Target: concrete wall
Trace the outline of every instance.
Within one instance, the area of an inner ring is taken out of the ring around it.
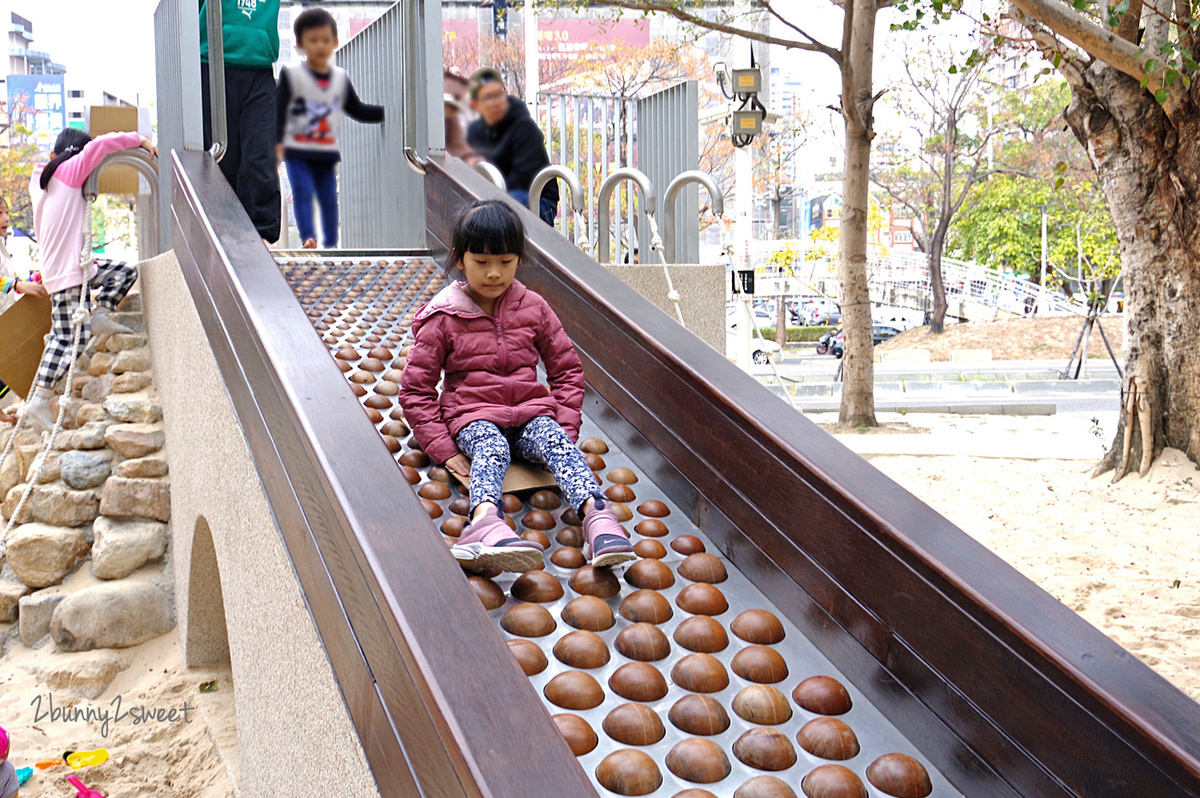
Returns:
[[[233,671],[241,775],[239,793],[251,796],[292,796],[298,792],[359,798],[379,795],[317,631],[309,613],[199,319],[173,253],[168,253],[141,266],[142,295],[156,382],[163,404],[172,482],[173,559],[179,632],[186,662],[192,666],[229,656]]]
[[[723,354],[726,350],[725,315],[725,287],[726,271],[723,265],[674,264],[669,266],[672,283],[681,296],[681,306],[686,328]],[[674,304],[668,297],[667,280],[661,264],[604,264],[606,268],[665,312],[673,319],[678,319]]]

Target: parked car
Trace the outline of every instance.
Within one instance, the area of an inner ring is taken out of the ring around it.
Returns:
[[[842,317],[840,306],[828,300],[819,300],[806,307],[805,322],[810,325],[835,325],[841,323]]]
[[[882,325],[873,325],[873,345],[877,345],[899,334],[901,331],[893,327]],[[829,352],[839,359],[844,355],[844,331],[840,329],[836,331],[836,334],[830,340],[828,347]]]
[[[774,328],[776,324],[776,319],[774,315],[765,310],[756,308],[753,312],[753,319],[759,328]],[[740,315],[736,310],[727,313],[727,329],[733,330],[737,330],[737,321]]]
[[[755,337],[751,338],[751,353],[753,363],[757,365],[766,365],[771,362],[780,363],[782,356],[782,348],[773,340]],[[727,328],[727,357],[735,358],[736,347],[738,346],[737,331],[732,328]]]
[[[873,344],[877,345],[895,336],[900,334],[901,330],[896,327],[888,325],[877,324],[873,326]]]
[[[872,315],[873,319],[873,324],[896,328],[903,331],[925,324],[923,312],[886,307],[876,307]]]

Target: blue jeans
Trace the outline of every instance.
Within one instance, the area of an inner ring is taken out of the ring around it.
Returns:
[[[558,214],[558,210],[557,203],[549,199],[544,194],[540,200],[540,210],[539,215],[541,219],[549,225],[553,226]],[[514,190],[508,191],[508,195],[525,207],[528,207],[529,193],[527,190]]]
[[[338,237],[338,208],[336,163],[288,159],[284,162],[292,189],[295,220],[301,242],[316,238],[313,204],[314,196],[320,208],[323,235],[321,241],[322,248],[336,248]]]

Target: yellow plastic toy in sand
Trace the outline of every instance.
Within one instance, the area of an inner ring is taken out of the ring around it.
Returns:
[[[66,757],[66,762],[74,769],[79,769],[83,767],[99,765],[108,760],[108,753],[106,749],[97,749],[92,751],[73,752]]]

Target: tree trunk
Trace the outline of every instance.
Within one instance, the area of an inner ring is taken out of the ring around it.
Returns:
[[[933,311],[929,330],[933,334],[940,334],[944,332],[946,315],[948,310],[948,304],[942,271],[941,260],[945,245],[946,232],[944,228],[948,226],[944,222],[940,222],[931,240],[928,262],[931,289],[933,296]]]
[[[1123,266],[1128,329],[1126,375],[1146,374],[1153,441],[1143,440],[1139,423],[1132,426],[1131,462],[1139,462],[1146,445],[1157,455],[1167,446],[1183,450],[1195,461],[1200,461],[1200,313],[1200,245],[1195,203],[1200,200],[1200,113],[1193,104],[1184,105],[1169,120],[1160,105],[1131,78],[1096,60],[1081,72],[1065,115],[1070,126],[1087,150],[1109,203],[1117,234]],[[1097,475],[1118,466],[1127,418],[1123,415],[1113,448],[1097,467]]]
[[[777,312],[776,317],[776,341],[782,350],[786,346],[787,340],[787,329],[788,315],[784,296],[780,295],[776,297]]]
[[[788,314],[785,303],[785,297],[781,295],[776,298],[777,309],[776,330],[776,342],[782,349],[786,347],[787,339]],[[775,194],[772,200],[774,219],[774,240],[778,241],[781,237],[780,219],[781,199],[778,193],[778,183],[777,181]],[[782,268],[780,274],[781,281],[785,278]]]
[[[853,103],[859,110],[860,121],[845,112],[845,150],[839,242],[839,268],[840,300],[844,332],[843,385],[839,417],[840,423],[856,427],[875,426],[873,340],[870,294],[867,274],[868,194],[871,142],[874,135],[871,119],[871,100],[873,45],[877,8],[875,0],[851,0],[854,6],[850,46],[844,56],[842,104],[844,108]]]

